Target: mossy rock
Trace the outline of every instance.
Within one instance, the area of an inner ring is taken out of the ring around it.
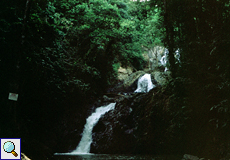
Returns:
[[[119,85],[114,87],[111,91],[115,93],[118,92],[133,92],[137,87],[137,82],[139,78],[140,77],[142,76],[146,73],[143,71],[138,71],[131,74],[131,75],[124,80],[122,84]]]
[[[167,83],[169,78],[170,78],[169,75],[163,72],[158,71],[154,71],[150,73],[152,77],[152,79],[156,79],[155,80],[158,84],[162,86],[166,84]]]
[[[130,87],[136,80],[139,80],[137,79],[145,74],[145,72],[143,71],[138,71],[134,73],[133,73],[124,81],[123,86],[126,88]]]

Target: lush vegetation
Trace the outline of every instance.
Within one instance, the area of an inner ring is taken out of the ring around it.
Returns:
[[[149,7],[142,3],[119,0],[106,1],[102,0],[79,1],[73,0],[26,0],[22,1],[18,1],[1,2],[0,32],[1,34],[0,43],[2,51],[0,57],[1,73],[2,77],[0,81],[1,85],[1,128],[0,133],[2,137],[21,137],[23,141],[23,147],[25,152],[32,152],[33,146],[39,144],[40,148],[50,148],[54,149],[64,130],[77,130],[75,134],[80,134],[84,123],[88,108],[85,105],[92,102],[106,91],[108,87],[116,84],[117,70],[120,65],[127,65],[131,66],[136,70],[142,69],[145,63],[141,53],[141,46],[144,42],[142,34],[148,29],[142,23],[148,23],[147,20],[155,16],[154,11],[148,16]],[[19,94],[19,98],[17,102],[10,101],[6,98],[10,92]],[[5,121],[10,114],[12,117],[6,124]],[[148,41],[152,40],[146,33]],[[151,22],[147,27],[150,28]],[[81,129],[77,129],[76,125]],[[49,150],[46,152],[53,152]]]
[[[210,155],[216,158],[225,156],[229,151],[229,128],[230,66],[229,61],[230,39],[229,0],[172,0],[168,1],[153,0],[145,2],[122,0],[78,0],[17,0],[0,2],[1,13],[0,22],[0,45],[1,49],[0,62],[0,85],[1,124],[0,133],[1,137],[22,137],[28,152],[31,143],[43,145],[56,150],[55,146],[62,135],[63,130],[73,130],[77,124],[81,129],[89,108],[85,107],[105,92],[110,87],[117,83],[117,70],[120,65],[129,65],[139,71],[145,67],[145,62],[141,53],[143,48],[150,49],[157,45],[165,45],[169,51],[168,56],[172,79],[164,90],[170,97],[173,124],[178,128],[177,132],[187,145],[188,151],[200,154]],[[9,92],[18,93],[19,97],[18,102],[9,101],[7,97]],[[174,53],[178,48],[180,52],[180,63],[175,63]],[[198,146],[200,152],[196,151]],[[8,124],[4,122],[8,119]]]
[[[230,39],[229,34],[230,32],[228,27],[230,23],[229,18],[229,1],[209,0],[189,0],[185,1],[174,0],[170,1],[151,1],[158,5],[162,10],[162,16],[164,17],[165,31],[166,31],[165,44],[169,50],[169,61],[172,73],[173,80],[170,85],[173,91],[173,96],[178,105],[176,110],[185,120],[178,119],[177,124],[185,125],[183,133],[185,137],[185,143],[189,152],[197,153],[202,155],[206,155],[215,159],[219,159],[229,153],[229,138],[226,136],[230,133],[229,126],[229,86],[230,82],[229,71],[229,43]],[[181,63],[177,66],[173,53],[179,48],[181,57],[180,56]]]

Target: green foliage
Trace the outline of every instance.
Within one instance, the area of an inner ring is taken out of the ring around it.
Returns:
[[[141,45],[152,47],[156,45],[162,45],[162,28],[161,17],[157,9],[151,7],[149,2],[144,3],[121,0],[111,0],[107,1],[101,0],[31,0],[22,1],[16,0],[16,1],[1,2],[0,34],[1,32],[0,44],[3,51],[0,56],[0,64],[1,68],[0,73],[5,76],[0,81],[2,85],[0,90],[1,96],[1,106],[12,106],[6,99],[9,92],[16,92],[20,94],[20,98],[17,104],[18,112],[15,114],[19,117],[15,128],[10,128],[4,131],[1,130],[1,135],[18,134],[10,136],[22,137],[34,139],[42,143],[48,144],[48,147],[55,148],[56,142],[53,137],[60,138],[59,133],[51,134],[57,129],[63,133],[63,128],[73,124],[61,122],[64,114],[75,123],[79,121],[78,115],[85,122],[85,117],[87,109],[84,104],[92,102],[97,97],[103,94],[110,85],[116,83],[117,71],[120,65],[132,65],[136,70],[143,69],[145,62],[141,54],[142,50]],[[2,115],[3,119],[11,112],[7,109],[3,109]],[[47,137],[40,136],[47,133]],[[46,141],[48,136],[51,140]],[[59,127],[61,123],[63,126]]]
[[[81,107],[86,103],[88,103],[105,92],[108,86],[116,82],[117,72],[119,61],[123,65],[130,64],[139,69],[143,67],[144,61],[141,55],[141,46],[139,42],[140,32],[137,28],[137,20],[135,13],[131,13],[134,3],[123,1],[122,0],[116,1],[92,0],[87,1],[79,0],[33,0],[21,1],[18,0],[1,3],[0,31],[1,35],[0,41],[2,50],[0,57],[1,74],[6,76],[0,80],[2,86],[0,92],[2,97],[1,102],[1,106],[8,106],[6,99],[8,92],[15,92],[20,93],[20,99],[18,105],[20,109],[17,114],[21,117],[18,126],[22,125],[35,139],[41,134],[47,133],[60,123],[65,112],[68,113],[73,110],[80,113],[88,109]],[[16,137],[28,135],[21,129],[19,133],[16,126],[5,133],[1,132],[1,136],[10,133],[15,133],[22,134]],[[8,111],[7,109],[1,114],[7,115]],[[45,137],[41,140],[45,143]],[[50,145],[56,145],[53,141]]]
[[[136,29],[135,20],[130,20],[128,8],[128,4],[122,1],[107,2],[99,0],[86,2],[72,1],[48,1],[41,4],[33,3],[27,25],[28,29],[27,41],[33,42],[28,44],[28,46],[33,49],[27,57],[32,63],[39,64],[44,68],[48,68],[54,72],[59,77],[59,73],[55,71],[53,64],[59,60],[58,67],[63,72],[68,73],[75,69],[75,76],[62,75],[64,76],[58,80],[64,84],[74,83],[80,92],[85,93],[90,90],[96,90],[90,93],[95,93],[103,91],[110,82],[111,77],[115,77],[112,64],[116,61],[120,61],[124,64],[130,63],[138,69],[142,68],[144,62],[141,54],[140,46],[137,42],[139,33]],[[63,93],[67,89],[62,85],[64,88],[61,89]],[[50,60],[50,56],[55,58]],[[52,77],[50,80],[53,81]]]
[[[113,70],[117,72],[120,66],[120,63],[114,63],[113,66]]]
[[[159,11],[155,9],[154,11],[150,11],[148,12],[146,20],[141,22],[140,28],[142,29],[142,44],[149,48],[151,48],[158,45],[163,45],[162,43],[163,37],[164,39],[163,30],[162,17],[160,15],[160,11]]]

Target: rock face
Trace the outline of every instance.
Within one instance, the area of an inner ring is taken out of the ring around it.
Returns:
[[[143,53],[143,56],[148,63],[148,68],[151,70],[153,70],[160,65],[161,65],[161,62],[160,61],[162,57],[163,57],[166,50],[166,48],[162,46],[155,46],[155,47],[148,49],[147,48],[145,49],[146,51],[147,52]]]
[[[147,73],[151,74],[152,83],[155,85],[161,85],[161,86],[165,85],[170,77],[170,72],[165,73],[158,70],[148,70],[148,69],[144,71],[137,71],[133,73],[132,73],[128,76],[126,76],[124,80],[119,84],[110,90],[109,93],[118,93],[123,92],[130,93],[134,92],[137,88],[137,83],[139,78],[145,74]]]
[[[132,102],[130,98],[124,97],[125,98],[121,98],[122,103],[118,103],[113,111],[111,111],[103,116],[99,121],[99,122],[94,128],[93,133],[93,143],[91,146],[91,152],[96,153],[132,153],[133,150],[136,142],[135,133],[134,135],[135,126],[135,122],[133,113],[133,109],[130,107]]]
[[[129,77],[133,72],[133,69],[132,68],[128,66],[129,67],[123,68],[124,67],[119,67],[118,72],[118,80],[123,81]]]
[[[169,73],[168,75],[169,71],[168,73],[164,73],[159,71],[152,71],[151,73],[152,79],[154,79],[155,80],[157,84],[162,86],[166,84],[167,83],[169,78],[170,78]]]
[[[111,90],[109,91],[114,93],[123,92],[134,92],[137,86],[137,82],[139,77],[143,76],[146,73],[143,71],[139,71],[132,73],[130,76],[126,77],[122,83],[116,86]]]
[[[104,96],[103,97],[101,102],[106,103],[116,102],[117,103],[114,110],[110,111],[101,117],[99,121],[93,129],[93,141],[90,152],[93,153],[124,154],[130,154],[134,153],[145,154],[152,154],[160,152],[164,149],[168,140],[167,134],[173,131],[170,128],[171,124],[169,119],[170,117],[167,108],[169,104],[169,95],[165,94],[162,90],[162,85],[166,84],[167,77],[164,73],[157,71],[146,71],[151,74],[152,83],[157,86],[151,90],[147,93],[133,93],[137,88],[137,80],[147,72],[141,71],[137,71],[125,79],[123,83],[116,87],[109,93]]]
[[[96,153],[125,154],[133,153],[138,154],[148,154],[161,153],[166,144],[167,138],[167,130],[169,131],[170,125],[169,114],[166,107],[168,103],[167,96],[159,92],[159,86],[146,93],[137,93],[122,97],[118,100],[114,110],[107,113],[101,117],[98,123],[93,130],[93,142],[91,145],[91,151],[89,152]],[[154,97],[157,97],[157,99],[163,99],[155,102]]]

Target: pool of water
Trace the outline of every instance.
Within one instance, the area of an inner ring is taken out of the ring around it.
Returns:
[[[55,154],[54,156],[55,160],[101,160],[99,159],[106,160],[127,160],[131,159],[140,160],[160,160],[181,160],[183,156],[177,155],[162,155],[158,156],[154,155],[128,155],[104,154]]]

